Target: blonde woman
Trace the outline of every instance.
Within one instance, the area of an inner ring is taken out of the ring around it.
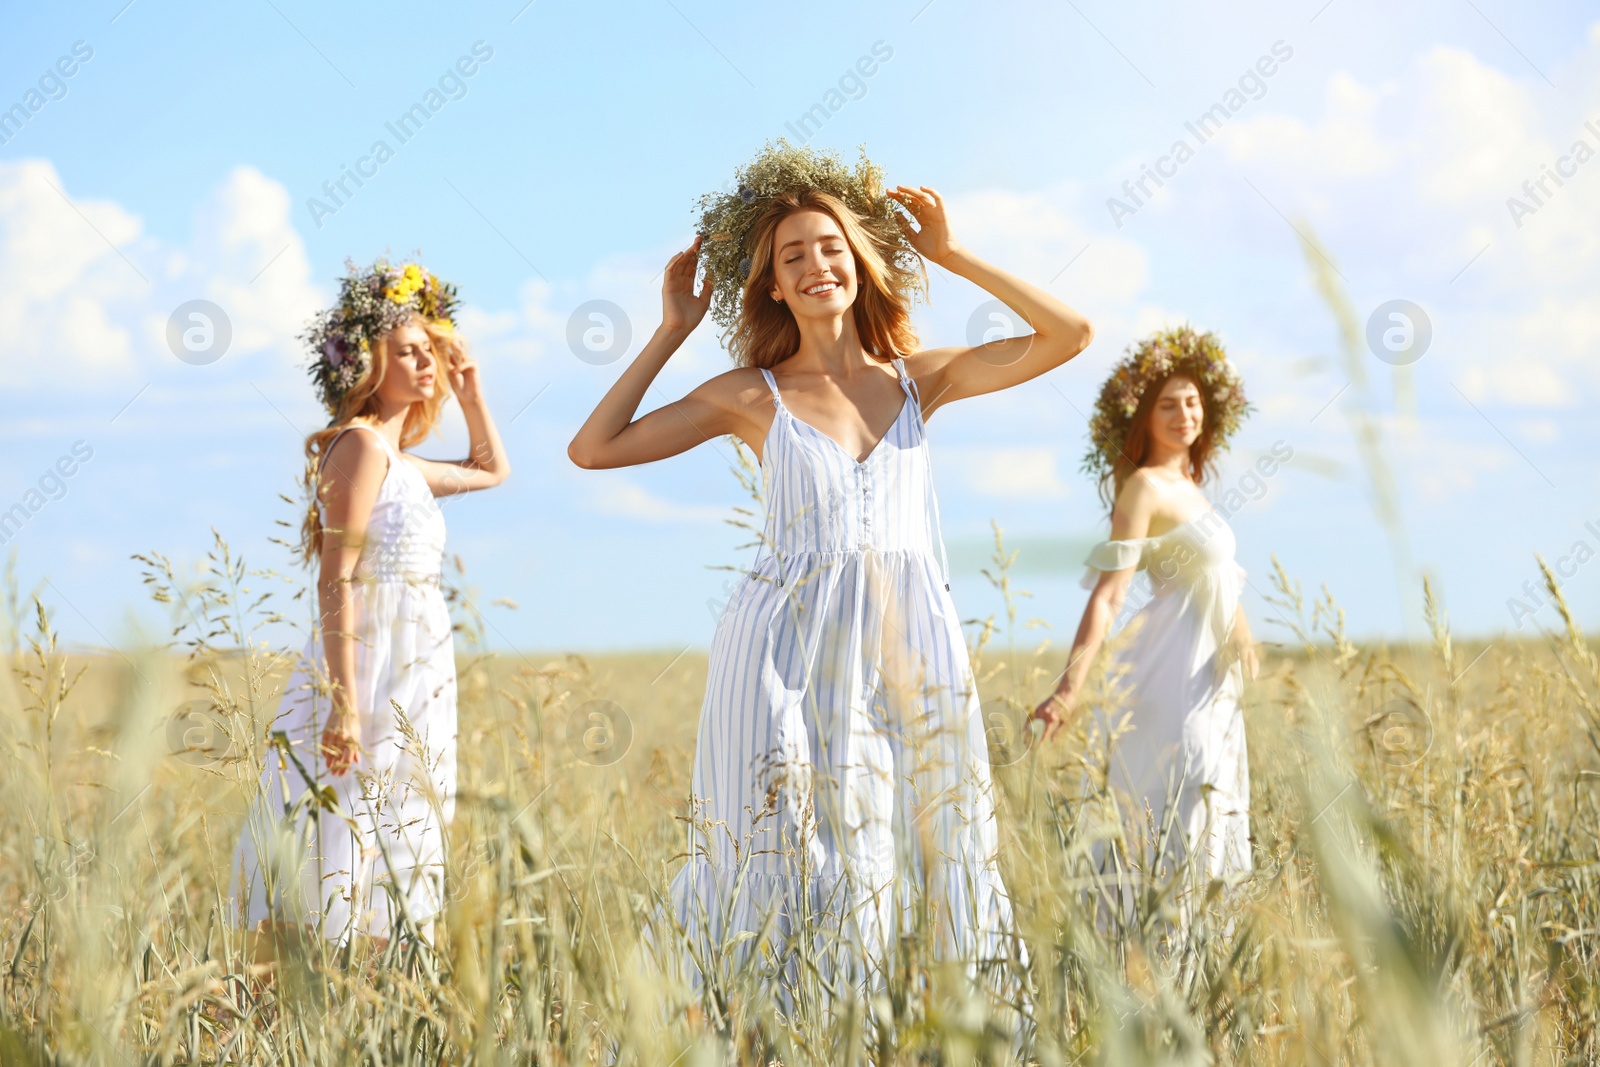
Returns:
[[[722,435],[735,435],[761,459],[767,508],[763,547],[721,615],[713,641],[693,773],[694,838],[689,861],[672,883],[678,953],[696,985],[714,968],[719,984],[770,959],[786,988],[805,976],[796,962],[797,939],[815,939],[806,954],[834,988],[870,982],[888,965],[885,950],[920,921],[932,942],[985,968],[1005,968],[1023,955],[999,872],[986,743],[960,619],[949,593],[924,421],[943,406],[1025,382],[1074,358],[1092,338],[1088,321],[1049,294],[982,261],[954,240],[940,194],[924,186],[880,192],[870,164],[852,174],[829,158],[773,147],[742,172],[739,193],[709,198],[700,236],[665,268],[662,324],[577,433],[568,452],[581,468],[615,468],[663,460]],[[922,349],[910,324],[910,302],[923,260],[982,286],[1033,324],[1036,334],[987,346]],[[715,292],[735,368],[710,379],[680,400],[639,417],[637,409],[658,373],[705,315]],[[695,294],[696,256],[705,256],[708,276]]]
[[[242,834],[235,863],[242,918],[277,935],[281,925],[310,927],[338,943],[363,935],[380,948],[395,931],[426,934],[443,901],[444,827],[453,814],[455,786],[456,680],[450,617],[439,582],[446,527],[436,497],[494,487],[506,479],[510,467],[483,394],[478,369],[454,328],[455,290],[414,263],[398,269],[381,260],[368,270],[351,267],[336,307],[319,315],[308,332],[313,380],[332,420],[307,440],[308,479],[316,494],[302,527],[301,551],[317,569],[319,623],[268,733],[287,742],[269,746],[259,795]],[[404,450],[428,438],[452,394],[460,404],[470,434],[469,458],[452,463],[422,459]],[[334,803],[318,803],[328,789]]]

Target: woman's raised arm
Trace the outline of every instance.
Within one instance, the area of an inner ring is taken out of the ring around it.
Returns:
[[[942,198],[932,188],[900,186],[888,193],[912,215],[919,228],[902,223],[909,241],[922,257],[976,284],[1016,312],[1032,327],[1034,333],[978,346],[958,346],[924,351],[910,363],[924,401],[924,415],[957,399],[998,391],[1025,382],[1066,362],[1084,350],[1094,337],[1088,319],[1044,290],[979,259],[952,238]]]
[[[670,260],[663,277],[663,320],[644,348],[613,385],[569,444],[568,455],[576,465],[589,470],[637,465],[671,457],[709,439],[744,429],[733,405],[731,384],[726,373],[700,386],[680,400],[636,419],[635,415],[644,395],[667,361],[703,319],[710,302],[712,287],[708,278],[697,296],[693,290],[700,238]]]
[[[432,493],[438,497],[490,488],[502,484],[510,473],[510,465],[500,435],[484,398],[478,366],[475,360],[464,358],[446,369],[469,431],[469,453],[466,459],[455,461],[432,460],[408,455],[407,460],[422,471]]]

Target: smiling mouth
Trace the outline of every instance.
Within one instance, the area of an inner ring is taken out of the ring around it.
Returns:
[[[838,283],[830,281],[819,283],[801,290],[805,295],[812,296],[821,296],[826,295],[839,288]]]

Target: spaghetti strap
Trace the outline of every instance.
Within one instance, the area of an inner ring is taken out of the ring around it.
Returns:
[[[763,367],[759,369],[771,392],[775,401],[781,405],[781,399],[775,379],[769,369]]]
[[[915,401],[920,412],[920,397],[915,383],[907,371],[902,357],[895,357],[892,362],[896,370],[897,376],[903,389],[911,400]]]
[[[356,607],[349,631],[354,670],[347,680],[363,746],[356,773],[303,780],[270,757],[255,766],[260,779],[231,862],[235,922],[252,928],[263,919],[313,923],[321,935],[345,945],[353,935],[394,937],[401,930],[425,929],[447,900],[446,843],[457,791],[457,681],[450,612],[439,576],[447,537],[445,519],[419,468],[399,459],[399,451],[377,428],[362,421],[333,426],[328,446],[357,426],[378,435],[389,466],[375,490],[345,594]],[[325,635],[308,635],[299,669],[285,682],[272,726],[310,763],[316,756],[327,712]],[[294,862],[286,862],[264,846],[282,833],[290,835],[297,846]],[[314,505],[328,530],[325,502],[318,494]],[[368,773],[382,785],[374,791],[362,787]],[[408,728],[394,709],[403,709]]]
[[[934,534],[933,539],[937,544],[940,558],[944,589],[948,592],[950,588],[950,574],[947,551],[942,534],[942,528],[931,478],[925,481],[925,503]],[[923,416],[919,390],[906,368],[902,357],[895,357],[892,361],[903,389],[906,393],[908,400],[916,405],[917,421],[921,430],[919,447],[927,454],[928,448],[926,425]],[[928,460],[931,467],[931,455]]]
[[[351,422],[337,432],[325,447],[318,463],[318,472],[320,473],[338,440],[349,430],[357,428],[369,430],[376,435],[389,458],[391,463],[398,458],[397,451],[383,435],[379,430],[369,424],[358,422]]]
[[[959,615],[952,599],[926,436],[913,382],[901,359],[873,360],[890,366],[906,394],[893,423],[862,460],[784,406],[773,373],[761,369],[778,409],[762,450],[764,523],[751,569],[723,604],[713,640],[694,762],[687,862],[673,878],[670,909],[646,940],[652,952],[704,988],[703,962],[737,969],[748,959],[775,976],[780,1003],[800,970],[787,940],[789,923],[808,908],[825,924],[839,923],[840,951],[831,944],[817,966],[828,983],[870,983],[892,957],[900,932],[916,922],[915,901],[938,898],[945,945],[973,960],[1025,958],[1000,874],[984,718]],[[784,857],[795,853],[809,858],[804,871]],[[848,820],[816,815],[849,810]]]

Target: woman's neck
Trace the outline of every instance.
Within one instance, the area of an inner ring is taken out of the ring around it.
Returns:
[[[391,406],[380,399],[378,412],[368,417],[371,424],[398,450],[410,404]]]
[[[831,377],[848,378],[870,367],[874,362],[862,346],[856,330],[853,313],[847,312],[834,318],[796,319],[800,334],[800,343],[794,358],[806,367]]]
[[[1141,465],[1146,468],[1153,468],[1189,480],[1189,452],[1187,448],[1179,450],[1168,450],[1154,445],[1146,462]]]

